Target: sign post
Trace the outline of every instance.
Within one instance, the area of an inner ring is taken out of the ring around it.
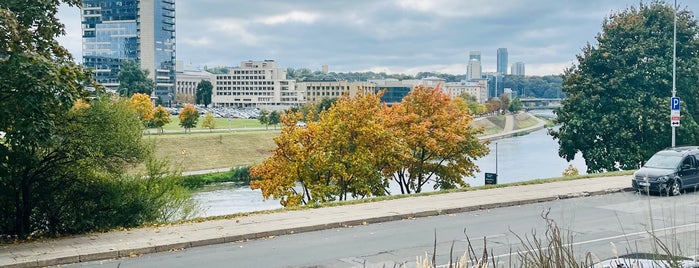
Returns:
[[[671,100],[671,127],[679,127],[680,125],[680,98],[678,97],[673,97]]]

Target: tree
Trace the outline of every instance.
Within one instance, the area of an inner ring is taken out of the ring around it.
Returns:
[[[429,182],[434,183],[434,188],[448,189],[458,187],[465,187],[469,185],[463,180],[463,176],[469,176],[479,169],[474,165],[474,160],[487,154],[489,149],[475,137],[483,130],[471,128],[469,124],[473,118],[469,113],[461,110],[452,103],[449,96],[442,92],[440,87],[433,89],[422,86],[418,86],[404,98],[400,104],[392,106],[387,112],[384,119],[390,131],[398,137],[395,146],[402,146],[409,154],[398,154],[393,157],[396,161],[393,166],[387,167],[384,172],[399,184],[402,193],[421,192],[423,187]],[[396,152],[401,152],[401,149],[395,149]]]
[[[203,121],[202,122],[202,128],[207,128],[211,131],[216,128],[216,123],[214,119],[213,115],[210,111],[206,113]]]
[[[123,60],[118,75],[119,82],[118,91],[121,96],[131,97],[133,94],[140,93],[150,96],[154,87],[154,83],[152,79],[148,78],[148,70],[142,69],[134,60]]]
[[[197,110],[194,106],[190,104],[186,104],[181,110],[178,115],[179,121],[179,125],[185,128],[185,133],[189,131],[191,132],[191,128],[192,128],[196,127],[199,116],[199,112]]]
[[[268,120],[268,124],[273,125],[276,130],[276,126],[280,123],[280,113],[277,111],[272,111],[269,115]]]
[[[205,108],[211,103],[212,97],[212,93],[213,87],[210,81],[206,80],[201,80],[199,84],[197,85],[196,96],[196,103],[199,104],[204,104]]]
[[[258,120],[261,123],[259,124],[265,125],[265,126],[267,130],[270,123],[269,116],[270,112],[268,110],[262,109],[264,110],[261,110],[259,115]]]
[[[169,111],[162,106],[163,105],[158,105],[155,109],[153,113],[152,124],[155,128],[159,130],[160,133],[163,133],[163,126],[171,122],[170,115]]]
[[[490,113],[488,114],[497,113],[501,108],[501,104],[499,99],[495,98],[492,98],[486,103],[487,113]]]
[[[499,98],[500,102],[500,109],[504,115],[506,112],[509,107],[511,101],[509,95],[502,93]]]
[[[668,121],[668,110],[672,87],[673,33],[673,8],[660,2],[653,2],[610,15],[602,24],[602,32],[596,36],[596,45],[588,44],[577,57],[577,63],[566,70],[563,76],[563,92],[567,94],[560,108],[555,110],[560,128],[549,132],[560,144],[559,155],[568,160],[573,160],[578,152],[583,154],[589,173],[606,171],[636,169],[655,152],[671,145],[671,129]],[[677,95],[682,99],[683,113],[681,124],[677,129],[677,144],[697,144],[699,128],[696,123],[699,116],[697,80],[699,80],[697,55],[699,46],[697,22],[691,13],[685,9],[677,12]]]
[[[519,97],[517,97],[512,101],[508,107],[508,110],[513,113],[516,113],[522,110],[523,109],[523,105]]]
[[[0,46],[0,130],[7,132],[0,146],[0,236],[23,238],[32,235],[69,234],[100,229],[135,226],[155,219],[163,207],[173,204],[160,198],[174,193],[169,190],[146,189],[146,183],[158,189],[167,189],[158,182],[144,179],[140,176],[129,177],[124,175],[126,168],[138,163],[148,155],[148,148],[141,142],[142,126],[131,103],[126,100],[102,96],[104,89],[91,80],[89,74],[73,62],[67,50],[59,45],[55,38],[63,34],[63,26],[55,17],[59,4],[64,3],[74,7],[81,3],[76,0],[59,1],[7,1],[0,5],[0,35],[4,37]],[[149,175],[163,175],[153,166]],[[92,94],[97,97],[96,101],[88,102],[86,97]],[[88,92],[85,85],[95,86],[95,92]],[[170,176],[159,176],[171,183]]]
[[[153,104],[151,100],[149,95],[143,94],[141,93],[137,93],[131,96],[131,101],[137,113],[138,117],[144,125],[144,126],[148,124],[153,118]]]

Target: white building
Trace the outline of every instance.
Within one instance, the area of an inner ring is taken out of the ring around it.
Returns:
[[[301,105],[306,102],[305,96],[304,92],[297,90],[294,80],[287,80],[287,70],[283,68],[277,68],[276,62],[272,60],[266,60],[262,61],[242,61],[240,67],[232,69],[226,74],[215,74],[213,82],[214,86],[212,100],[213,106],[232,107],[248,107],[265,109],[270,110],[279,110]]]
[[[472,81],[450,82],[446,83],[444,88],[444,92],[450,95],[452,98],[457,97],[464,93],[467,93],[476,98],[478,103],[485,103],[488,99],[488,84],[486,80],[482,80],[480,81]]]
[[[469,56],[469,60],[467,64],[467,79],[470,80],[480,80],[482,76],[481,51],[470,51]]]
[[[202,80],[212,82],[214,75],[206,71],[198,70],[184,70],[183,64],[179,60],[176,64],[176,71],[175,75],[176,79],[176,93],[175,100],[179,103],[195,103],[196,97],[196,91],[199,84]]]
[[[511,67],[511,74],[513,75],[517,75],[524,76],[525,74],[525,64],[522,62],[515,62]]]
[[[298,92],[305,92],[306,100],[311,103],[320,101],[325,98],[338,98],[346,93],[351,97],[355,97],[358,93],[369,94],[374,94],[376,88],[375,84],[367,82],[330,81],[305,81],[296,83],[296,88]]]

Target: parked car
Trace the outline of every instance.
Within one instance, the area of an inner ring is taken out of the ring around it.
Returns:
[[[647,192],[665,193],[669,195],[678,195],[685,189],[699,187],[699,172],[697,160],[699,157],[699,146],[684,146],[664,149],[655,154],[638,170],[634,173],[632,181],[632,187],[637,190]]]
[[[673,257],[666,255],[643,253],[633,253],[631,254],[625,255],[610,259],[594,264],[589,268],[630,268],[634,267],[645,268],[663,268],[670,267],[693,268],[699,267],[699,262],[697,262],[692,259],[684,257]]]

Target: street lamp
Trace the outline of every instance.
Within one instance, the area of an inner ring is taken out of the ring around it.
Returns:
[[[675,98],[676,96],[676,41],[677,29],[676,31],[677,25],[677,0],[674,1],[673,12],[674,23],[673,26],[673,66],[672,97]],[[673,149],[676,145],[676,126],[673,124],[671,124],[672,134],[672,145]]]

